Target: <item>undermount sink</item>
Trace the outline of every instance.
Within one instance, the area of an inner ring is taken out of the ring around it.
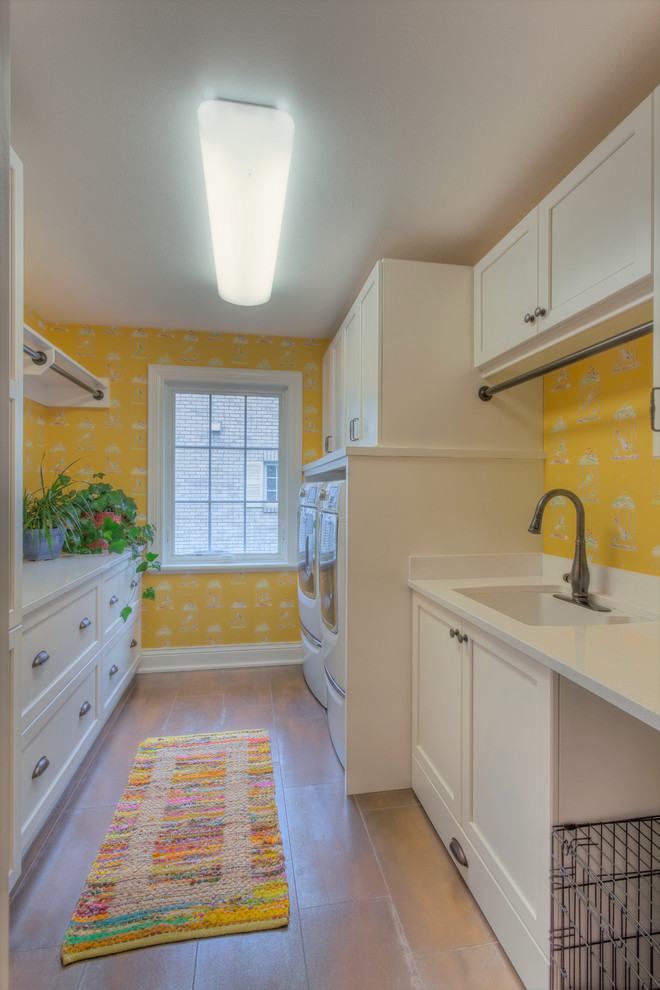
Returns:
[[[600,612],[554,597],[555,589],[527,587],[515,586],[482,587],[455,589],[460,594],[507,616],[525,624],[541,626],[563,626],[604,625],[648,621],[646,616],[628,614],[615,609],[609,612]]]

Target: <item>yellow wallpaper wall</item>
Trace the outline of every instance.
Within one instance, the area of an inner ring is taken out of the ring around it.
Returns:
[[[27,308],[24,322],[96,375],[110,379],[110,407],[106,409],[52,409],[26,399],[24,406],[24,488],[34,488],[38,482],[38,469],[43,459],[45,478],[72,462],[83,477],[103,470],[111,483],[123,489],[135,499],[142,521],[146,518],[147,476],[147,371],[149,363],[294,370],[303,372],[303,464],[321,457],[321,386],[322,358],[328,342],[324,341],[123,327],[48,324]],[[299,637],[296,571],[243,573],[181,574],[151,575],[146,581],[156,589],[155,602],[143,602],[143,648],[173,648],[297,641]]]
[[[647,336],[544,376],[544,443],[546,454],[545,490],[560,486],[578,494],[585,506],[588,559],[595,563],[648,574],[660,574],[660,459],[653,459],[648,407],[652,376],[652,336]],[[574,555],[575,513],[572,505],[559,496],[548,504],[544,520],[544,552],[570,558]]]

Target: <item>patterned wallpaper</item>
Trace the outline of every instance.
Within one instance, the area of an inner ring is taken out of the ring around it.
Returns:
[[[106,409],[65,409],[45,406],[27,399],[24,404],[24,487],[35,488],[42,459],[47,480],[56,471],[76,460],[73,470],[84,477],[100,470],[135,499],[143,521],[146,513],[147,479],[147,371],[149,363],[297,370],[303,372],[303,464],[321,457],[321,386],[322,358],[328,342],[324,341],[123,327],[48,324],[27,308],[24,322],[96,375],[110,379],[110,407]],[[155,602],[143,602],[143,648],[176,648],[295,641],[299,640],[296,571],[149,575],[148,581],[156,590]]]
[[[283,368],[303,371],[303,463],[321,456],[321,364],[327,341],[303,340],[138,328],[48,324],[27,309],[25,322],[98,376],[111,379],[111,408],[77,410],[46,407],[26,399],[24,421],[24,485],[35,487],[42,458],[46,476],[73,461],[83,477],[100,470],[135,498],[142,516],[146,509],[147,459],[147,367],[150,362],[252,368]],[[660,574],[660,460],[652,458],[652,440],[647,411],[651,381],[652,339],[647,337],[547,375],[544,382],[544,443],[547,456],[544,488],[563,487],[578,493],[586,507],[588,558],[595,563],[651,574]],[[295,641],[299,638],[295,572],[263,572],[155,575],[148,580],[156,589],[156,601],[143,603],[143,644],[145,648],[174,648]],[[559,498],[547,507],[544,523],[544,552],[569,558],[573,556],[574,510]]]
[[[544,376],[544,443],[546,454],[545,489],[564,487],[578,494],[585,506],[588,559],[595,563],[647,574],[660,574],[660,459],[653,459],[648,407],[652,376],[652,336],[647,336]],[[543,526],[545,553],[573,558],[575,532],[575,510],[561,495],[547,505]]]

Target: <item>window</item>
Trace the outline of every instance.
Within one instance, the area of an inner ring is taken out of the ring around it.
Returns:
[[[162,366],[149,366],[149,457],[148,516],[156,524],[161,559],[165,569],[235,567],[295,565],[295,496],[300,480],[301,462],[302,377],[301,373]]]
[[[278,501],[278,461],[264,461],[264,471],[263,488],[264,492],[263,497],[267,507]]]

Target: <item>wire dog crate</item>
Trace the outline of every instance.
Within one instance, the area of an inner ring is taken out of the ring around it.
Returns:
[[[558,827],[553,830],[551,888],[552,893],[551,990],[660,990],[660,816],[623,821]]]

